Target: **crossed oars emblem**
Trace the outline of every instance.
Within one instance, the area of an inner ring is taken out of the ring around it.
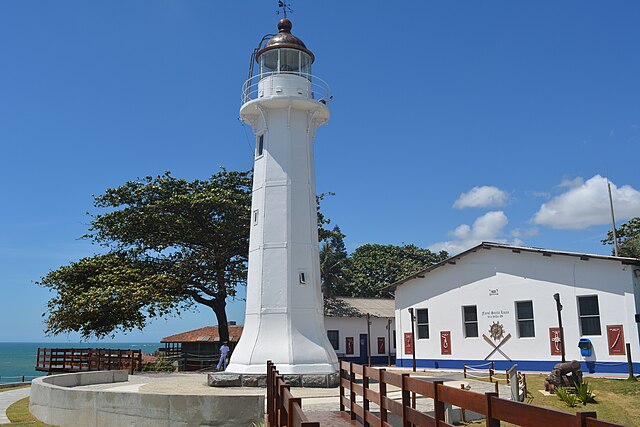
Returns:
[[[490,344],[494,349],[483,359],[485,360],[489,359],[494,353],[499,352],[503,356],[509,361],[513,361],[499,348],[503,345],[511,338],[511,334],[509,333],[496,345],[490,338],[483,334],[484,340]],[[490,331],[491,335],[494,340],[500,339],[503,335],[503,328],[501,324],[495,321],[491,326]]]

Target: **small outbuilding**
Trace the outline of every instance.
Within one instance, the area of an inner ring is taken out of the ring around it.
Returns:
[[[389,365],[395,362],[396,344],[395,334],[394,299],[335,297],[337,298],[325,299],[324,305],[325,315],[325,326],[329,340],[340,359],[364,364]]]
[[[490,361],[494,361],[496,368],[505,369],[517,364],[520,370],[549,371],[563,358],[580,361],[584,371],[627,373],[627,355],[631,352],[635,373],[640,370],[640,259],[566,252],[485,242],[401,280],[386,289],[395,291],[395,319],[399,333],[397,339],[398,352],[397,366],[410,367],[415,359],[417,367],[434,368],[461,368],[465,365],[484,366]]]
[[[219,360],[221,343],[219,335],[218,326],[207,326],[193,330],[184,332],[166,337],[160,341],[165,346],[159,350],[170,360],[174,360],[178,362],[178,370],[185,371],[212,370]],[[232,352],[242,333],[243,326],[229,325],[229,346]]]

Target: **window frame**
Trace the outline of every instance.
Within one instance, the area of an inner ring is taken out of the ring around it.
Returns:
[[[464,338],[479,338],[479,329],[478,314],[477,305],[467,305],[463,306],[462,305],[463,327]],[[466,308],[475,308],[475,320],[467,320]],[[475,335],[469,335],[468,333],[467,326],[473,324],[475,325]]]
[[[265,133],[262,133],[256,136],[256,144],[255,159],[258,159],[264,156],[264,147]]]
[[[516,316],[516,327],[518,335],[518,338],[535,338],[535,316],[533,304],[533,300],[523,300],[514,302],[515,306]],[[521,317],[520,312],[519,305],[524,303],[529,303],[531,306],[531,318],[527,318]],[[521,324],[525,323],[529,324],[527,323],[531,322],[532,328],[532,335],[523,335],[521,327]]]
[[[429,325],[429,321],[428,308],[419,308],[415,310],[417,335],[417,339],[430,339]],[[426,313],[426,322],[420,322],[420,312]],[[422,336],[425,335],[421,333],[426,330],[426,336]]]
[[[339,343],[340,345],[339,336],[339,330],[327,330],[327,335],[328,339],[334,350],[339,350]],[[335,333],[335,337],[333,337],[333,333]]]
[[[581,336],[602,336],[602,326],[600,316],[599,301],[597,293],[596,295],[581,295],[577,296],[577,306],[579,326]],[[595,298],[597,310],[597,314],[583,314],[581,308],[580,299],[585,300],[588,298]],[[583,320],[591,319],[596,317],[598,326],[598,333],[585,333],[584,329]]]

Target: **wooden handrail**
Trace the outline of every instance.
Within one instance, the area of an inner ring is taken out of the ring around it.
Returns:
[[[104,349],[82,348],[38,348],[35,370],[46,372],[79,372],[99,370],[129,370],[130,374],[142,368],[142,350],[134,350]]]
[[[499,426],[501,421],[507,422],[526,427],[530,426],[549,425],[561,427],[619,427],[623,425],[597,420],[596,412],[580,412],[573,414],[500,398],[494,392],[482,394],[446,386],[440,381],[431,381],[403,374],[394,373],[387,370],[365,367],[350,362],[340,361],[340,412],[350,411],[350,418],[360,425],[389,426],[387,419],[389,412],[401,418],[403,427],[448,426],[445,420],[445,404],[452,405],[484,415],[488,427]],[[413,407],[411,397],[413,393],[424,398],[433,399],[434,410],[432,415],[421,412]],[[387,395],[390,386],[398,388],[401,393],[401,402],[390,399]],[[372,381],[379,382],[379,391],[375,392],[368,387]],[[369,403],[374,403],[379,409],[379,415],[369,411]]]
[[[286,383],[283,376],[279,374],[275,366],[271,361],[267,361],[267,408],[266,423],[268,427],[319,427],[321,423],[309,421],[302,409],[302,403],[300,398],[295,398],[291,393],[289,384]]]

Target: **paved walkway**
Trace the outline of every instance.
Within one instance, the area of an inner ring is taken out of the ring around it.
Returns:
[[[5,391],[0,390],[0,424],[6,424],[11,422],[6,415],[6,409],[11,405],[17,401],[29,396],[30,392],[30,388],[26,388],[16,389],[15,390]]]

